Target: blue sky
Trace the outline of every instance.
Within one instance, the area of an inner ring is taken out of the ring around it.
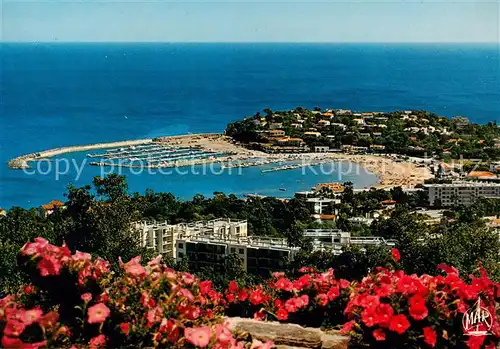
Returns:
[[[329,1],[316,2],[310,1],[228,1],[157,1],[71,0],[66,1],[44,0],[0,0],[1,36],[2,41],[63,41],[134,41],[191,42],[500,42],[500,1],[453,1],[449,0],[433,1],[375,1],[371,0]]]

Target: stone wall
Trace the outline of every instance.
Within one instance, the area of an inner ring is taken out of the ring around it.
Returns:
[[[229,322],[229,327],[234,334],[235,338],[251,342],[252,340],[256,339],[264,342],[270,340],[274,342],[275,348],[286,349],[314,348],[321,349],[347,349],[348,345],[348,337],[340,335],[338,331],[330,331],[326,332],[316,328],[308,328],[293,324],[274,322],[264,322],[251,319],[241,318],[227,318],[226,321]]]

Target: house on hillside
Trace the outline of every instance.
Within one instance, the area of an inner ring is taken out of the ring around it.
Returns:
[[[56,210],[64,208],[64,203],[58,200],[53,200],[47,204],[42,205],[41,207],[45,215],[47,216],[55,212],[55,210]]]
[[[320,132],[308,131],[306,132],[304,132],[304,136],[316,137],[320,137],[321,135],[321,133]]]

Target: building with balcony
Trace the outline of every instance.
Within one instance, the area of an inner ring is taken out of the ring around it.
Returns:
[[[442,184],[426,184],[424,187],[428,194],[430,206],[440,206],[447,207],[460,204],[465,205],[470,205],[479,198],[500,198],[500,183],[480,182],[452,182],[454,183]]]
[[[223,239],[232,237],[233,238],[243,237],[247,236],[247,220],[215,219],[215,220],[191,222],[172,225],[167,222],[139,222],[134,224],[139,233],[142,246],[153,249],[154,251],[172,258],[176,259],[176,240],[180,237],[184,239],[191,236],[211,236]]]
[[[293,258],[298,251],[298,248],[289,247],[286,239],[248,236],[238,238],[234,237],[224,238],[206,235],[207,236],[197,235],[199,236],[179,237],[176,242],[176,260],[180,260],[186,257],[190,267],[194,270],[198,270],[204,267],[223,263],[225,257],[231,254],[235,254],[242,260],[245,271],[255,274],[266,275],[273,271],[282,270],[288,260],[293,260]]]

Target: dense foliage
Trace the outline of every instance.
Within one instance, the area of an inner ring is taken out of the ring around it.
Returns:
[[[231,123],[227,126],[226,133],[237,141],[244,143],[256,142],[262,144],[273,144],[273,139],[266,136],[266,132],[275,129],[283,130],[286,137],[301,138],[312,150],[314,146],[327,146],[338,149],[343,145],[370,147],[374,145],[383,146],[384,152],[402,154],[411,156],[434,155],[444,159],[455,158],[491,160],[500,158],[500,130],[495,121],[484,125],[470,123],[465,117],[442,117],[430,112],[421,110],[367,113],[354,113],[342,110],[329,110],[322,113],[320,108],[309,110],[299,107],[289,111],[273,111],[267,108],[264,114],[258,113],[253,116]],[[319,136],[311,136],[305,132],[320,132]]]

